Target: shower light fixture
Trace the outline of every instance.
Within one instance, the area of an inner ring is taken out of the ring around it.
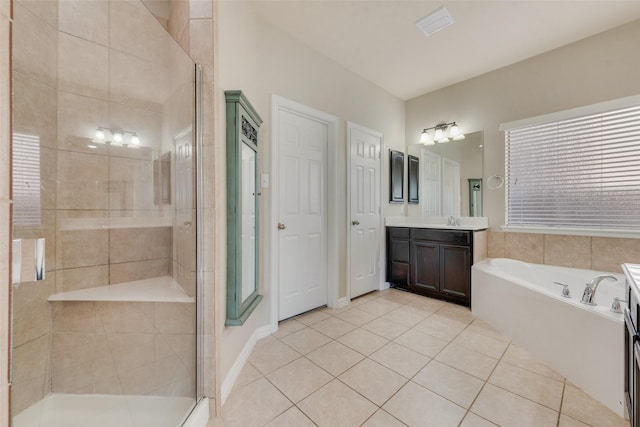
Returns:
[[[136,132],[124,130],[117,128],[98,127],[95,132],[95,137],[94,142],[113,143],[118,145],[139,146],[140,144],[140,139]],[[111,139],[107,138],[107,133],[111,135]],[[126,138],[129,134],[128,142],[127,143]]]
[[[461,140],[465,138],[465,135],[460,130],[455,121],[450,123],[442,123],[432,127],[423,129],[419,142],[420,144],[427,145],[433,145],[436,143],[444,143],[449,142],[449,138],[456,140]],[[434,130],[433,137],[429,132],[430,130]]]

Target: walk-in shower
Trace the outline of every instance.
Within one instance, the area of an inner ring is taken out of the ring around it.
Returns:
[[[11,405],[13,426],[139,426],[181,426],[202,394],[198,354],[199,312],[197,213],[197,67],[139,0],[15,0],[13,30],[13,195],[12,394]]]

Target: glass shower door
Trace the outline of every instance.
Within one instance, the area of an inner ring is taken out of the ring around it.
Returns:
[[[139,0],[55,1],[39,2],[16,0],[14,5],[13,42],[13,238],[12,395],[13,426],[179,426],[197,400],[197,288],[195,65]]]

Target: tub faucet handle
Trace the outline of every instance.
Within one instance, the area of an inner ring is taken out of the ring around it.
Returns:
[[[621,303],[627,303],[627,299],[622,299],[618,297],[614,297],[610,311],[616,313],[623,313]]]
[[[553,283],[558,285],[563,286],[562,292],[561,295],[566,298],[571,298],[570,290],[569,289],[568,285],[560,282],[554,281]]]

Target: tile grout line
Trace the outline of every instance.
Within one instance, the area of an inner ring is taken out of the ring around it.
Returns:
[[[348,384],[344,383],[341,379],[336,376],[335,378],[347,387],[352,390],[365,399],[373,404],[378,407],[378,410],[384,410],[383,406],[390,400],[403,388],[410,382],[412,382],[418,386],[424,388],[430,392],[451,403],[465,410],[465,408],[445,397],[427,388],[422,386],[414,381],[412,380],[425,368],[423,367],[410,378],[395,392],[381,405],[378,405],[370,400],[370,399],[363,395],[358,391],[354,389]],[[419,352],[415,352],[424,356],[429,357],[430,360],[424,365],[426,366],[434,360],[437,355],[441,352],[450,344],[465,330],[476,320],[474,315],[474,319],[467,323],[464,328],[460,329],[461,330],[448,341],[439,337],[435,337],[427,332],[417,330],[435,338],[440,339],[443,341],[447,341],[447,344],[438,352],[432,357],[430,357]],[[422,321],[418,322],[419,323],[427,319],[435,314],[439,312],[448,306],[448,303],[444,302],[438,309],[428,314]],[[377,317],[366,323],[361,326],[357,326],[357,329],[362,329],[365,331],[370,332],[375,334],[375,332],[369,331],[361,327],[366,324],[372,322],[381,318],[389,313],[386,313]],[[412,351],[415,351],[399,343],[395,342],[395,338],[390,340],[385,337],[381,337],[389,341],[384,345],[388,345],[391,341],[392,342],[405,348]],[[364,356],[365,359],[368,359],[375,363],[380,364],[371,358],[370,360],[370,355],[365,355],[352,348],[348,346],[346,346]],[[413,325],[415,326],[410,327],[402,334],[397,337],[401,336],[413,329],[414,329],[417,324]],[[461,371],[453,367],[449,367],[459,371],[467,375],[478,378],[465,372]],[[405,303],[407,304],[402,304],[395,309],[403,308],[401,307],[406,306],[410,303]],[[465,418],[469,410],[467,409],[461,421]],[[396,373],[405,379],[407,378],[403,375],[398,373]],[[396,372],[385,366],[385,368],[389,369],[394,373]],[[352,368],[352,367],[344,371],[341,375],[345,372]],[[357,364],[353,366],[355,366],[363,361],[361,360],[360,362],[356,363]],[[374,412],[369,418],[373,416],[376,413]],[[370,353],[373,354],[380,349]],[[338,341],[335,338],[334,341]],[[506,347],[503,353],[506,351]],[[449,365],[444,364],[447,366]],[[392,416],[394,415],[389,414]],[[365,310],[360,310],[363,311]],[[310,327],[312,326],[307,326]],[[470,350],[472,349],[467,349]],[[380,365],[383,366],[385,365]],[[494,368],[495,370],[495,365]]]
[[[492,370],[484,381],[480,389],[469,406],[463,418],[460,423],[461,424],[470,412],[477,416],[485,420],[487,419],[475,413],[471,412],[471,409],[484,389],[492,376],[507,350],[510,343],[508,344],[500,358],[495,365]],[[486,420],[494,425],[492,420]]]
[[[560,407],[558,413],[557,422],[557,426],[559,427],[562,413],[562,406],[564,399],[564,395],[566,387],[566,377],[564,381],[563,380],[563,385],[561,398],[560,401]]]
[[[267,376],[274,372],[285,367],[302,358],[304,358],[318,368],[329,375],[331,379],[301,399],[300,403],[334,380],[338,380],[344,386],[375,406],[376,410],[363,421],[364,424],[373,417],[377,412],[381,410],[394,419],[401,421],[391,414],[383,409],[383,406],[389,402],[392,398],[410,382],[431,392],[443,399],[459,407],[460,405],[426,387],[422,386],[414,381],[417,375],[451,344],[465,331],[471,333],[476,334],[484,338],[502,342],[506,345],[499,358],[486,379],[482,379],[454,367],[450,366],[445,362],[436,361],[450,368],[482,381],[482,386],[469,406],[461,420],[460,423],[464,422],[469,413],[488,383],[495,387],[519,397],[538,406],[555,411],[556,410],[498,385],[488,382],[495,372],[498,366],[502,363],[538,376],[549,381],[560,382],[556,379],[525,367],[523,367],[509,362],[503,359],[511,346],[515,346],[511,340],[506,342],[484,333],[484,331],[472,331],[470,329],[478,318],[471,313],[473,318],[450,339],[446,340],[432,335],[428,332],[417,329],[417,326],[438,313],[443,314],[448,311],[451,314],[456,315],[457,306],[446,302],[441,305],[434,311],[426,314],[428,307],[421,313],[416,315],[422,319],[410,326],[384,317],[395,311],[410,307],[419,310],[423,310],[422,308],[411,304],[421,300],[416,299],[412,300],[406,299],[402,302],[392,298],[386,298],[386,294],[368,300],[346,310],[334,314],[323,311],[328,317],[319,321],[309,324],[296,320],[303,326],[299,329],[285,335],[281,337],[277,337],[272,334],[273,338],[299,354],[299,357],[265,375],[251,363],[250,364],[258,373],[287,398],[292,405],[269,421],[270,422],[295,406],[307,418],[315,425],[318,424],[312,419],[275,385],[270,380]],[[403,345],[395,341],[396,339],[412,330],[424,333],[430,336],[447,342],[433,357],[427,356],[420,352],[415,353],[428,358],[427,363],[409,378],[404,375],[373,359],[370,357],[391,343],[398,345],[410,351],[414,352],[416,351]],[[395,374],[399,375],[403,380],[403,385],[380,405],[372,401],[339,378],[343,374],[367,359],[374,363],[379,364]],[[364,358],[337,375],[333,374],[307,357],[309,354],[334,342],[351,350]],[[364,354],[353,348],[338,341],[342,337],[359,329],[372,334],[386,340],[386,343],[369,354]],[[283,341],[283,339],[307,328],[328,338],[330,341],[319,346],[308,352],[303,354]],[[392,323],[407,328],[404,332],[392,339],[364,328],[363,326],[381,319]],[[353,329],[334,338],[313,327],[315,325],[331,318],[340,320],[354,326]],[[359,306],[375,301],[382,303],[390,302],[398,305],[382,314],[374,314],[358,308]],[[359,325],[353,323],[340,317],[341,314],[353,309],[357,309],[373,318]],[[567,384],[567,379],[563,378],[560,402],[560,407],[557,411],[557,418],[556,425],[560,426],[560,419],[563,414],[562,407],[564,401]],[[473,351],[485,356],[490,357],[489,355],[456,343],[468,351]],[[242,386],[245,387],[258,380],[257,379]],[[324,307],[317,310],[327,310]],[[474,413],[474,415],[484,419],[484,418]],[[446,324],[443,326],[455,326]]]
[[[366,330],[362,326],[384,317],[385,315],[394,310],[399,309],[407,305],[408,304],[401,304],[401,305],[386,313],[382,315],[376,317],[370,321],[363,324],[359,326],[354,324],[355,329],[346,333],[334,339],[330,337],[332,340],[332,342],[336,342],[354,351],[360,355],[364,357],[364,358],[338,375],[334,377],[332,373],[328,373],[333,376],[333,379],[338,381],[364,399],[373,404],[377,409],[359,425],[363,425],[379,411],[383,411],[391,416],[395,419],[404,424],[394,416],[383,409],[384,404],[385,404],[391,399],[404,387],[408,384],[411,380],[387,367],[370,358],[370,356],[385,346],[394,341],[382,336],[375,333],[375,332]],[[343,374],[367,359],[374,363],[384,367],[394,373],[406,380],[401,387],[397,390],[388,398],[380,405],[379,405],[372,401],[357,390],[339,378]],[[363,354],[359,351],[338,341],[339,338],[348,334],[358,329],[362,329],[364,331],[368,332],[385,339],[387,342],[381,347],[375,350],[369,355]],[[309,396],[318,391],[318,390],[323,387],[327,385],[325,384],[310,394]],[[345,320],[340,318],[336,316],[333,316],[348,323],[353,324]],[[322,369],[324,369],[317,365],[313,361],[309,360],[315,365]],[[363,310],[359,310],[372,315],[374,313],[369,313]],[[413,327],[409,327],[405,333],[412,328]],[[324,346],[330,344],[330,342],[320,347],[319,348]],[[299,408],[301,411],[303,410]]]

